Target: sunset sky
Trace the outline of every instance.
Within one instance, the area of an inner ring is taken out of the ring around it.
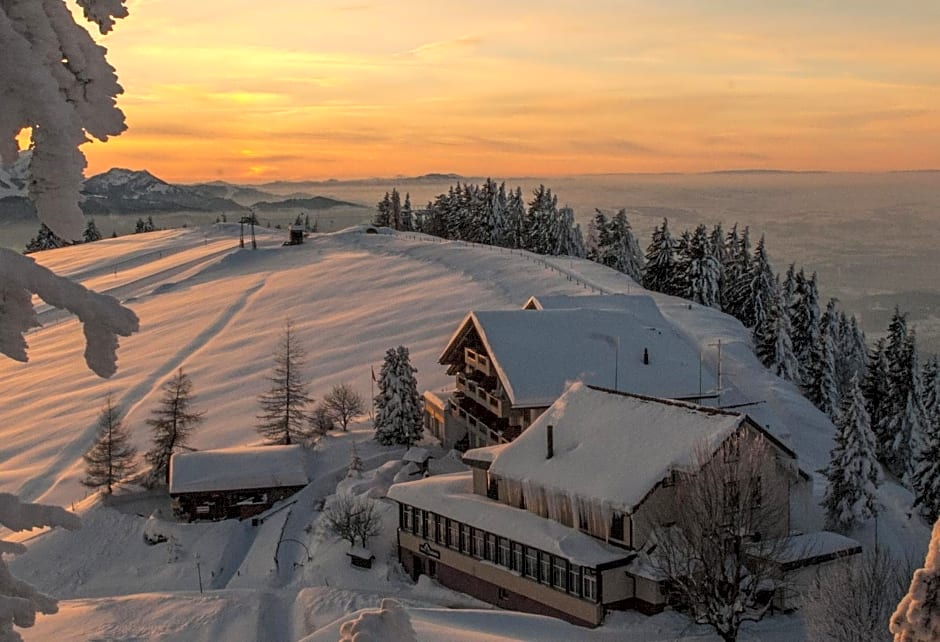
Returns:
[[[940,4],[933,0],[827,0],[779,2],[760,0],[608,0],[418,1],[378,2],[286,0],[264,3],[253,0],[129,0],[131,13],[102,42],[126,92],[120,99],[130,129],[117,139],[84,146],[91,174],[116,166],[147,169],[170,181],[218,179],[246,182],[285,179],[410,175],[434,172],[505,176],[617,172],[703,171],[733,168],[877,170],[940,168]]]

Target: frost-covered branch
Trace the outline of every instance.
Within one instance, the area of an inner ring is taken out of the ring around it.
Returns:
[[[26,548],[19,544],[0,540],[0,642],[17,641],[21,639],[12,627],[31,627],[35,622],[36,612],[47,614],[57,613],[57,604],[55,599],[38,591],[30,585],[12,576],[1,555],[24,553]],[[78,517],[58,506],[35,504],[22,502],[14,495],[0,492],[0,525],[15,531],[28,530],[36,527],[51,526],[61,526],[71,530],[79,529],[80,525]]]
[[[31,294],[36,294],[49,304],[75,313],[83,324],[86,341],[85,358],[88,367],[101,377],[110,377],[116,370],[117,336],[128,336],[139,329],[139,320],[132,311],[122,306],[113,297],[93,292],[70,280],[56,275],[30,258],[0,247],[0,274],[4,277],[0,287],[0,352],[16,360],[27,361],[26,342],[22,334],[38,324],[31,300]]]
[[[0,164],[10,165],[19,157],[17,135],[26,128],[32,130],[29,193],[41,221],[62,239],[80,240],[84,225],[79,200],[86,160],[79,147],[91,137],[102,141],[125,130],[124,115],[116,106],[116,96],[122,92],[113,68],[106,62],[105,52],[75,20],[63,0],[0,0]],[[31,294],[37,294],[50,304],[76,313],[84,325],[87,364],[98,376],[109,377],[116,371],[117,335],[126,336],[138,330],[138,317],[111,297],[94,293],[10,251],[0,248],[0,353],[21,361],[27,361],[24,333],[39,324],[31,304]],[[125,0],[77,0],[86,19],[96,24],[101,33],[109,32],[116,19],[127,16]]]

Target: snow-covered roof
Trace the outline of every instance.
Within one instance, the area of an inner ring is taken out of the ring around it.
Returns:
[[[241,447],[173,454],[170,464],[170,494],[300,486],[306,485],[309,481],[305,468],[302,447],[298,445],[280,446]]]
[[[618,294],[596,295],[539,295],[531,296],[523,307],[530,310],[588,309],[618,311],[630,313],[649,319],[662,318],[658,307],[652,297],[647,294]]]
[[[819,531],[786,537],[782,547],[772,546],[774,553],[770,559],[785,567],[797,567],[817,563],[838,557],[856,554],[862,551],[861,545],[858,541],[840,534],[828,531]]]
[[[588,309],[471,311],[451,339],[440,358],[441,363],[452,365],[463,361],[462,346],[471,329],[477,332],[503,383],[514,407],[546,407],[559,397],[568,382],[582,380],[590,384],[642,394],[666,397],[688,397],[713,388],[716,382],[710,372],[700,369],[700,353],[662,317],[654,301],[649,296],[603,297],[628,299],[632,304],[623,303],[622,309]],[[644,350],[648,351],[649,363],[643,364]]]
[[[586,534],[530,512],[504,504],[472,493],[472,472],[462,472],[445,475],[439,475],[420,480],[395,484],[388,491],[388,497],[402,503],[433,512],[486,531],[567,559],[576,564],[592,567],[626,558],[629,552],[609,545]]]
[[[717,410],[683,402],[654,399],[594,389],[579,382],[571,385],[560,398],[525,431],[496,456],[489,470],[493,474],[588,499],[600,501],[613,508],[631,513],[650,490],[672,470],[693,467],[697,448],[703,445],[715,448],[742,425],[746,418],[743,414]],[[546,459],[547,428],[553,426],[553,458]]]
[[[412,446],[404,453],[402,460],[406,462],[425,463],[431,456],[430,451],[426,448]]]
[[[462,459],[465,463],[474,462],[487,464],[492,462],[498,454],[506,448],[509,444],[497,444],[468,450],[462,455]]]

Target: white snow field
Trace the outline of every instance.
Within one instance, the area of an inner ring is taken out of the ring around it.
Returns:
[[[0,490],[73,509],[82,519],[82,530],[3,534],[26,544],[29,552],[8,561],[13,574],[62,599],[59,614],[39,617],[35,628],[19,630],[26,640],[337,640],[341,624],[393,597],[404,605],[420,640],[712,640],[710,632],[671,612],[650,618],[634,613],[614,613],[598,630],[581,629],[553,619],[501,611],[423,579],[415,585],[397,566],[395,503],[382,498],[391,482],[409,477],[401,471],[403,449],[376,445],[367,418],[344,432],[329,433],[307,456],[307,473],[312,483],[255,527],[248,521],[181,524],[171,519],[166,494],[126,486],[106,501],[81,486],[83,452],[91,445],[98,413],[108,393],[124,408],[134,443],[142,453],[150,444],[146,418],[161,396],[161,384],[180,367],[192,377],[197,408],[207,412],[190,445],[198,450],[260,444],[254,427],[258,395],[267,388],[274,350],[287,318],[309,354],[306,371],[312,395],[320,399],[335,383],[348,382],[368,397],[373,366],[377,370],[387,348],[403,344],[409,347],[421,389],[439,389],[453,383],[435,360],[468,310],[518,309],[532,296],[646,293],[623,275],[584,260],[544,257],[409,234],[366,234],[364,227],[310,237],[302,246],[282,247],[282,232],[260,230],[258,251],[238,248],[238,224],[154,232],[34,254],[38,262],[127,303],[141,319],[141,332],[121,341],[118,373],[108,381],[97,377],[84,366],[82,333],[75,319],[37,302],[44,327],[28,334],[30,363],[0,359]],[[749,335],[737,321],[717,311],[653,293],[664,319],[702,351],[705,373],[717,374],[717,342],[721,339],[722,404],[755,403],[744,409],[799,454],[801,468],[815,475],[815,500],[822,499],[824,481],[815,471],[826,465],[835,428],[790,385],[769,374],[751,353]],[[319,511],[340,492],[374,496],[383,517],[383,533],[368,544],[376,559],[372,570],[352,568],[345,553],[350,545],[328,534]],[[918,518],[908,518],[909,493],[888,481],[880,493],[886,509],[878,521],[879,540],[916,559],[923,557],[930,531]],[[798,640],[804,637],[799,614],[773,617],[743,630],[743,640]],[[459,472],[459,461],[436,448],[431,473]],[[354,442],[365,466],[363,479],[344,479]],[[875,537],[873,524],[852,535],[868,543]],[[165,542],[148,546],[143,535]]]

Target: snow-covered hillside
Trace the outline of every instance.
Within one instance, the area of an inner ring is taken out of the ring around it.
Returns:
[[[327,537],[314,509],[335,492],[356,441],[368,471],[354,491],[381,496],[400,468],[399,452],[374,445],[368,425],[326,438],[311,456],[312,485],[298,496],[298,504],[255,529],[242,522],[171,524],[149,516],[166,501],[137,493],[104,504],[78,484],[83,472],[81,454],[91,445],[97,415],[108,392],[124,408],[134,444],[142,451],[150,444],[145,420],[159,398],[162,381],[182,366],[193,380],[197,408],[206,409],[206,419],[189,444],[200,449],[259,443],[254,427],[258,395],[267,388],[274,348],[287,318],[310,355],[306,369],[312,394],[319,399],[336,383],[348,382],[366,396],[387,347],[408,345],[421,388],[437,389],[453,382],[435,360],[468,309],[516,309],[532,295],[569,295],[643,291],[625,276],[587,261],[449,242],[421,235],[367,234],[359,228],[311,237],[303,246],[281,247],[282,236],[262,230],[258,251],[238,248],[238,224],[223,224],[208,228],[141,234],[34,254],[40,263],[126,302],[141,319],[141,332],[121,341],[118,375],[103,381],[86,370],[81,354],[83,339],[76,321],[40,304],[40,319],[46,326],[30,334],[30,363],[0,360],[0,488],[28,499],[72,507],[84,517],[82,532],[54,532],[29,540],[30,552],[9,564],[16,574],[65,600],[60,614],[42,618],[35,629],[22,631],[27,639],[105,639],[254,640],[336,639],[339,621],[392,595],[402,598],[422,639],[674,639],[687,623],[678,615],[617,614],[597,631],[580,630],[555,620],[493,611],[467,597],[422,582],[414,587],[395,566],[392,505],[384,505],[384,534],[375,542],[376,569],[350,570],[343,543]],[[817,501],[824,485],[816,471],[826,465],[835,429],[791,384],[770,375],[751,354],[748,332],[735,320],[715,310],[652,293],[664,317],[701,350],[705,370],[718,374],[718,341],[721,345],[722,404],[752,404],[743,409],[796,451],[802,468],[814,474]],[[917,520],[905,516],[911,498],[890,482],[881,490],[886,513],[879,519],[879,539],[920,558],[930,532]],[[750,639],[794,639],[802,634],[798,617],[777,617],[745,632]],[[294,546],[274,569],[275,544],[286,535],[306,545],[309,555]],[[145,546],[143,532],[162,527],[175,545]],[[208,593],[198,594],[197,554]],[[681,635],[709,640],[705,631],[691,628]],[[472,612],[446,610],[453,606],[483,608]],[[874,537],[870,527],[856,536],[866,541]],[[443,456],[438,466],[460,466]]]

